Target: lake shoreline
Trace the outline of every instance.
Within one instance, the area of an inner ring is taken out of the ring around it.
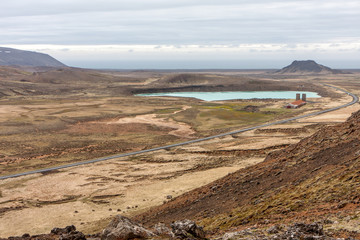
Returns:
[[[180,97],[193,98],[199,99],[205,101],[219,101],[230,100],[247,99],[245,100],[254,99],[295,99],[297,93],[306,94],[307,98],[318,98],[322,97],[316,92],[302,91],[224,91],[222,92],[171,92],[151,93],[147,93],[137,94],[134,96],[144,96],[148,97],[155,96]]]

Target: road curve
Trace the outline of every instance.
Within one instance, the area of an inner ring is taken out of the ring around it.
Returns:
[[[330,87],[343,92],[351,96],[353,99],[352,101],[346,104],[336,107],[324,110],[317,112],[286,119],[274,122],[264,124],[234,131],[220,134],[203,138],[187,141],[175,144],[167,145],[159,147],[138,151],[120,154],[96,159],[68,164],[60,166],[42,169],[21,173],[10,175],[4,176],[0,176],[0,180],[28,175],[32,174],[41,173],[67,168],[88,164],[109,160],[119,158],[141,154],[171,148],[185,145],[204,141],[225,136],[244,132],[265,127],[280,124],[286,123],[291,121],[303,118],[310,117],[322,114],[340,109],[354,104],[358,102],[359,100],[358,96],[337,87],[332,86],[327,84],[322,84],[325,86]]]

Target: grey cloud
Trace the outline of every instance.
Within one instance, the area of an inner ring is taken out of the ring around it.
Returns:
[[[69,13],[94,12],[105,11],[125,11],[129,10],[134,11],[142,10],[163,9],[199,6],[223,5],[244,4],[254,2],[249,0],[235,1],[237,0],[225,0],[221,1],[215,0],[199,0],[195,1],[189,0],[175,0],[171,1],[165,0],[90,0],[92,1],[84,0],[50,0],[52,1],[44,0],[13,0],[2,3],[2,9],[7,10],[2,12],[2,16],[13,16],[46,15]]]
[[[339,38],[360,39],[360,31],[355,23],[360,22],[360,2],[353,0],[342,2],[335,0],[298,0],[294,1],[244,0],[201,0],[197,1],[183,0],[97,0],[87,1],[79,0],[75,1],[65,0],[13,0],[2,3],[3,12],[0,16],[0,27],[2,31],[0,41],[4,44],[131,44],[177,45],[196,44],[202,45],[217,44],[235,45],[245,43],[284,43],[290,46],[299,43],[323,42],[334,41]]]

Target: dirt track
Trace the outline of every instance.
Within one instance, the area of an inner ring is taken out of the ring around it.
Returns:
[[[126,124],[130,123],[132,124],[134,123],[149,124],[161,127],[175,129],[168,132],[168,134],[173,135],[178,137],[193,138],[193,136],[190,136],[196,133],[188,124],[182,123],[177,122],[172,119],[159,118],[156,114],[147,114],[145,115],[141,115],[133,117],[129,117],[121,118],[118,120],[105,123],[108,124]],[[182,111],[184,111],[192,107],[188,106],[185,106],[181,109],[183,110],[176,111],[172,114],[176,114]]]

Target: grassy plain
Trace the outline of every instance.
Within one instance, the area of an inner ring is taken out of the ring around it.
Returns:
[[[145,149],[226,131],[236,128],[274,120],[299,112],[286,109],[271,108],[271,104],[262,103],[240,102],[208,103],[195,100],[188,101],[175,99],[132,97],[112,97],[77,99],[29,99],[25,102],[21,99],[16,99],[0,101],[0,108],[3,113],[0,118],[2,140],[0,144],[1,160],[0,171],[2,175],[59,165],[66,163],[81,161],[120,153]],[[171,134],[176,130],[185,128],[191,132],[187,134]],[[254,112],[244,109],[248,106],[256,106]],[[139,115],[143,120],[139,120]]]

